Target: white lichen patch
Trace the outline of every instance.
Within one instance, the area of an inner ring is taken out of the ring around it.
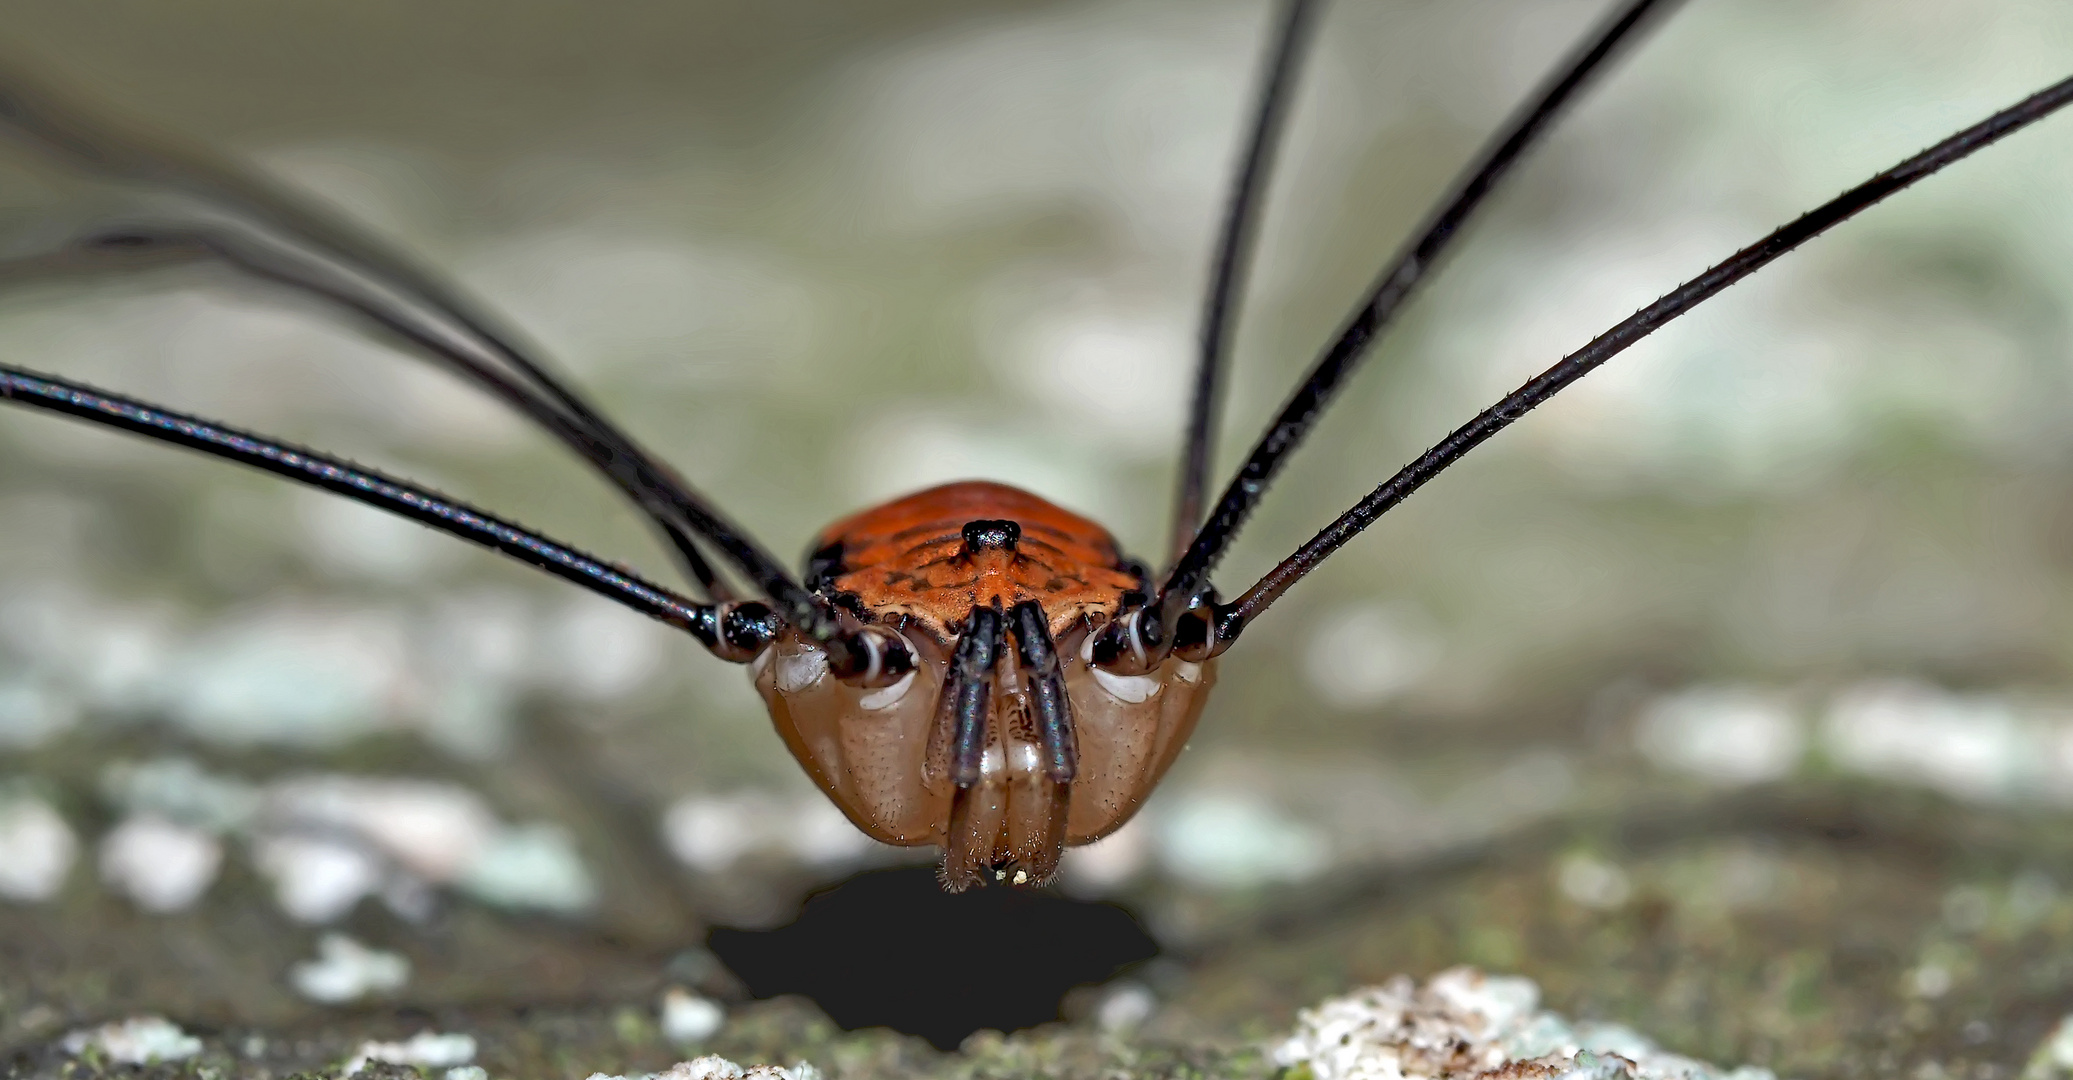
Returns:
[[[298,993],[311,1000],[326,1004],[348,1003],[372,994],[392,993],[406,985],[410,975],[410,962],[402,955],[366,947],[343,933],[326,933],[319,941],[317,959],[295,964],[289,972],[289,981]]]
[[[220,834],[237,832],[249,826],[260,805],[261,795],[256,786],[239,779],[210,773],[190,758],[174,756],[138,762],[116,762],[103,770],[98,784],[106,801],[129,814],[151,814],[188,826]]]
[[[1539,990],[1529,978],[1490,976],[1466,967],[1437,974],[1421,988],[1407,977],[1326,1001],[1299,1014],[1296,1029],[1272,1051],[1278,1064],[1318,1080],[1774,1080],[1769,1070],[1752,1067],[1725,1069],[1663,1051],[1643,1035],[1616,1024],[1572,1024],[1557,1014],[1537,1009]]]
[[[1556,869],[1556,885],[1566,897],[1577,904],[1596,910],[1615,910],[1625,905],[1633,893],[1632,883],[1625,871],[1616,865],[1586,853],[1571,853],[1561,860]]]
[[[2022,1080],[2056,1080],[2073,1075],[2073,1013],[2063,1018],[2031,1054],[2021,1074]]]
[[[1698,685],[1656,698],[1643,707],[1636,721],[1636,745],[1654,764],[1728,785],[1751,784],[1781,779],[1798,769],[1809,743],[1805,725],[1791,696],[1779,691],[1743,685]]]
[[[144,1016],[71,1032],[62,1041],[63,1049],[75,1056],[93,1052],[115,1063],[132,1065],[181,1060],[199,1053],[202,1048],[201,1040],[184,1032],[180,1027],[160,1017]]]
[[[77,700],[62,691],[36,681],[0,681],[0,750],[35,749],[77,724],[82,711]]]
[[[662,995],[658,1011],[659,1028],[665,1039],[676,1045],[688,1045],[700,1043],[716,1034],[724,1024],[725,1012],[719,1004],[681,987],[671,987]]]
[[[1158,1008],[1158,999],[1150,988],[1139,982],[1125,979],[1112,984],[1107,988],[1094,1012],[1096,1023],[1105,1033],[1122,1033],[1135,1029],[1153,1016]]]
[[[47,802],[28,794],[0,798],[0,899],[19,902],[40,902],[53,898],[61,888],[77,856],[77,839],[68,824]]]
[[[1432,618],[1408,605],[1359,602],[1318,615],[1302,651],[1302,670],[1311,689],[1327,702],[1342,709],[1369,709],[1410,690],[1435,669],[1442,655],[1442,644]]]
[[[802,1061],[787,1067],[765,1065],[743,1066],[718,1055],[708,1055],[678,1063],[662,1073],[623,1075],[593,1073],[586,1080],[820,1080],[821,1074],[817,1067]]]
[[[468,1066],[473,1060],[477,1051],[477,1043],[473,1036],[465,1034],[421,1032],[402,1042],[365,1042],[342,1070],[342,1075],[349,1077],[359,1073],[371,1062],[431,1068],[450,1068]]]
[[[1136,879],[1150,866],[1159,839],[1156,828],[1145,815],[1140,815],[1115,832],[1089,845],[1066,849],[1061,862],[1060,886],[1075,896],[1090,897],[1106,896],[1123,888]]]
[[[569,834],[547,823],[505,823],[481,795],[457,783],[422,779],[325,773],[288,776],[262,785],[211,773],[186,757],[113,764],[101,775],[101,794],[125,819],[102,845],[102,877],[149,911],[178,911],[197,900],[219,870],[226,841],[242,842],[255,868],[271,882],[280,909],[297,921],[320,925],[341,919],[366,898],[378,897],[401,918],[419,922],[436,912],[440,890],[455,890],[498,908],[576,916],[591,910],[597,898],[596,885]],[[0,843],[7,842],[5,817],[0,815]],[[36,866],[28,858],[0,862]]]
[[[1158,857],[1169,873],[1188,883],[1215,888],[1243,888],[1279,882],[1303,881],[1324,871],[1332,861],[1331,839],[1323,829],[1292,815],[1268,801],[1242,793],[1205,791],[1183,793],[1170,800],[1158,821]]]
[[[500,823],[483,798],[460,785],[435,781],[328,774],[292,778],[270,785],[265,800],[270,827],[355,836],[413,873],[438,884],[456,881],[498,833]]]
[[[257,868],[273,882],[276,902],[288,916],[302,923],[319,924],[335,921],[383,885],[385,874],[380,860],[364,847],[334,838],[293,836],[263,836],[252,844],[252,856]]]
[[[1960,800],[1994,805],[2035,802],[2073,806],[2073,697],[2021,688],[1960,692],[1914,678],[1874,678],[1840,688],[1822,700],[1807,691],[1737,684],[1690,686],[1652,699],[1637,712],[1634,730],[1635,747],[1657,766],[1731,785],[1776,780],[1798,772],[1810,759],[1843,771],[1894,783],[1927,788]]]
[[[2073,737],[2061,707],[2038,707],[2008,694],[1955,692],[1914,680],[1881,680],[1862,683],[1840,692],[1830,705],[1821,730],[1823,750],[1834,763],[1851,772],[1928,787],[1963,800],[1994,803],[2040,796],[2064,801],[2073,791],[2073,771],[2061,750]]]
[[[1805,691],[1737,684],[1691,686],[1654,698],[1637,712],[1634,733],[1636,747],[1657,766],[1727,784],[1758,783],[1793,775],[1813,756],[1840,770],[1890,782],[1929,788],[1965,801],[2000,804],[2036,801],[2073,806],[2073,703],[2064,695],[2021,690],[1960,692],[1911,678],[1876,678],[1843,687],[1821,700]]]
[[[591,909],[598,899],[598,889],[567,832],[552,824],[536,823],[501,829],[478,851],[456,886],[480,901],[509,910],[541,911],[564,915],[578,915]]]
[[[154,814],[138,814],[125,819],[103,838],[98,856],[101,879],[145,910],[161,914],[183,911],[197,902],[215,880],[223,862],[223,843],[209,832],[171,821]]]
[[[829,801],[815,793],[785,794],[770,791],[745,790],[728,793],[691,794],[678,799],[663,813],[660,828],[665,845],[681,863],[703,874],[725,874],[744,859],[772,859],[827,869],[859,863],[888,849],[864,836]]]
[[[402,611],[376,608],[318,610],[283,604],[242,613],[186,636],[174,662],[163,667],[157,693],[174,722],[203,740],[230,745],[332,746],[401,722],[394,704],[405,699],[412,674],[408,628]]]

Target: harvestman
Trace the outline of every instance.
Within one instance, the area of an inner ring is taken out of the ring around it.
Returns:
[[[195,214],[116,222],[83,232],[46,259],[87,268],[210,258],[369,319],[537,422],[621,488],[665,536],[699,599],[689,598],[490,514],[333,457],[19,368],[0,366],[0,397],[231,459],[374,506],[527,562],[691,634],[719,659],[749,665],[781,738],[817,784],[863,832],[890,844],[943,848],[942,883],[954,892],[989,879],[1041,883],[1054,876],[1062,848],[1095,840],[1127,822],[1187,740],[1214,681],[1215,662],[1253,619],[1333,552],[1468,451],[1642,337],[1833,225],[2073,101],[2073,79],[2057,83],[1879,174],[1734,254],[1552,365],[1403,468],[1229,603],[1210,584],[1210,572],[1287,458],[1489,192],[1597,73],[1670,2],[1627,0],[1565,59],[1468,167],[1410,242],[1390,261],[1215,502],[1203,511],[1227,344],[1282,115],[1317,7],[1314,0],[1289,0],[1282,11],[1242,162],[1221,227],[1193,384],[1168,569],[1160,577],[1122,554],[1105,528],[1028,492],[979,480],[945,485],[858,513],[821,532],[799,579],[459,291],[349,226],[236,167],[152,145],[74,115],[23,86],[0,82],[0,122],[29,143],[111,177],[187,199]],[[708,561],[724,564],[747,586],[739,592]]]

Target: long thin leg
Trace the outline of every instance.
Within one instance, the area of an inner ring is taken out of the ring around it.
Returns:
[[[503,328],[458,291],[361,230],[322,211],[301,198],[231,164],[158,143],[111,123],[95,121],[58,103],[18,73],[0,70],[0,125],[50,153],[111,177],[182,193],[309,244],[449,319],[491,353],[504,359],[573,411],[588,411],[581,398],[518,345],[517,335]]]
[[[1177,560],[1185,553],[1200,524],[1221,403],[1222,373],[1229,349],[1229,340],[1249,271],[1259,215],[1257,210],[1270,178],[1290,95],[1310,39],[1317,0],[1287,0],[1257,103],[1246,151],[1235,176],[1222,223],[1200,333],[1200,346],[1171,533],[1170,556]]]
[[[1510,167],[1543,135],[1564,108],[1649,18],[1674,0],[1629,0],[1576,50],[1485,148],[1411,243],[1396,256],[1255,447],[1164,584],[1148,630],[1154,641],[1170,636],[1165,631],[1206,584],[1208,574],[1259,501],[1270,482],[1409,295]]]
[[[1922,151],[1784,226],[1694,278],[1602,334],[1540,374],[1455,431],[1347,511],[1249,589],[1218,619],[1220,635],[1227,640],[1295,583],[1363,529],[1476,446],[1632,344],[1831,227],[1953,163],[2073,103],[2073,78],[2068,78]]]
[[[436,313],[488,357],[509,365],[546,395],[630,469],[630,477],[652,497],[636,499],[661,524],[669,519],[650,510],[652,501],[667,505],[677,521],[709,540],[801,629],[819,640],[832,640],[840,631],[832,613],[792,579],[782,565],[628,437],[518,345],[516,335],[500,327],[457,291],[380,243],[255,176],[227,164],[176,151],[86,120],[60,107],[12,76],[0,73],[0,126],[62,157],[114,177],[183,193],[314,249],[372,283]],[[369,303],[389,304],[393,298],[374,298]]]
[[[306,449],[20,368],[0,365],[0,401],[52,411],[249,465],[416,521],[438,531],[494,549],[695,636],[722,658],[740,661],[753,657],[777,630],[772,614],[760,604],[710,605],[697,603],[545,536],[407,482]]]
[[[688,573],[717,601],[734,598],[700,554],[691,535],[670,517],[670,508],[635,476],[636,463],[598,439],[590,428],[468,349],[392,305],[380,303],[363,291],[350,288],[312,261],[253,240],[230,228],[128,222],[92,231],[64,248],[0,265],[0,281],[25,280],[48,274],[153,268],[176,263],[216,260],[259,279],[308,294],[370,321],[426,351],[434,359],[498,397],[584,456],[644,507],[675,548]]]

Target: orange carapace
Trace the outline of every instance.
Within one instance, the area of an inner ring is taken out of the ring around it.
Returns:
[[[990,875],[1019,882],[1049,880],[1064,848],[1106,836],[1130,818],[1181,750],[1206,700],[1215,665],[1170,658],[1144,675],[1115,675],[1088,662],[1094,630],[1116,617],[1144,582],[1102,526],[1019,489],[975,480],[932,488],[849,517],[823,530],[809,559],[808,583],[850,618],[900,635],[914,656],[914,670],[887,687],[860,687],[831,675],[824,646],[788,628],[753,662],[754,677],[780,735],[809,774],[859,828],[886,844],[942,846],[944,884],[961,889]]]

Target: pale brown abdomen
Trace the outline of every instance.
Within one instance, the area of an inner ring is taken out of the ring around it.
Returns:
[[[897,685],[876,691],[853,687],[829,675],[821,647],[788,631],[754,667],[755,680],[780,735],[810,776],[858,827],[878,841],[901,846],[940,845],[949,857],[946,874],[1015,862],[1040,881],[1055,867],[1056,851],[1043,852],[1042,833],[1054,797],[1028,717],[1027,692],[1007,669],[996,693],[982,775],[957,836],[950,835],[954,785],[936,705],[947,661],[936,643],[915,636],[917,670]],[[1129,820],[1172,763],[1191,733],[1214,681],[1214,665],[1170,660],[1152,675],[1125,678],[1092,668],[1082,655],[1085,633],[1059,643],[1079,748],[1077,774],[1068,787],[1064,843],[1077,846],[1105,836]]]

